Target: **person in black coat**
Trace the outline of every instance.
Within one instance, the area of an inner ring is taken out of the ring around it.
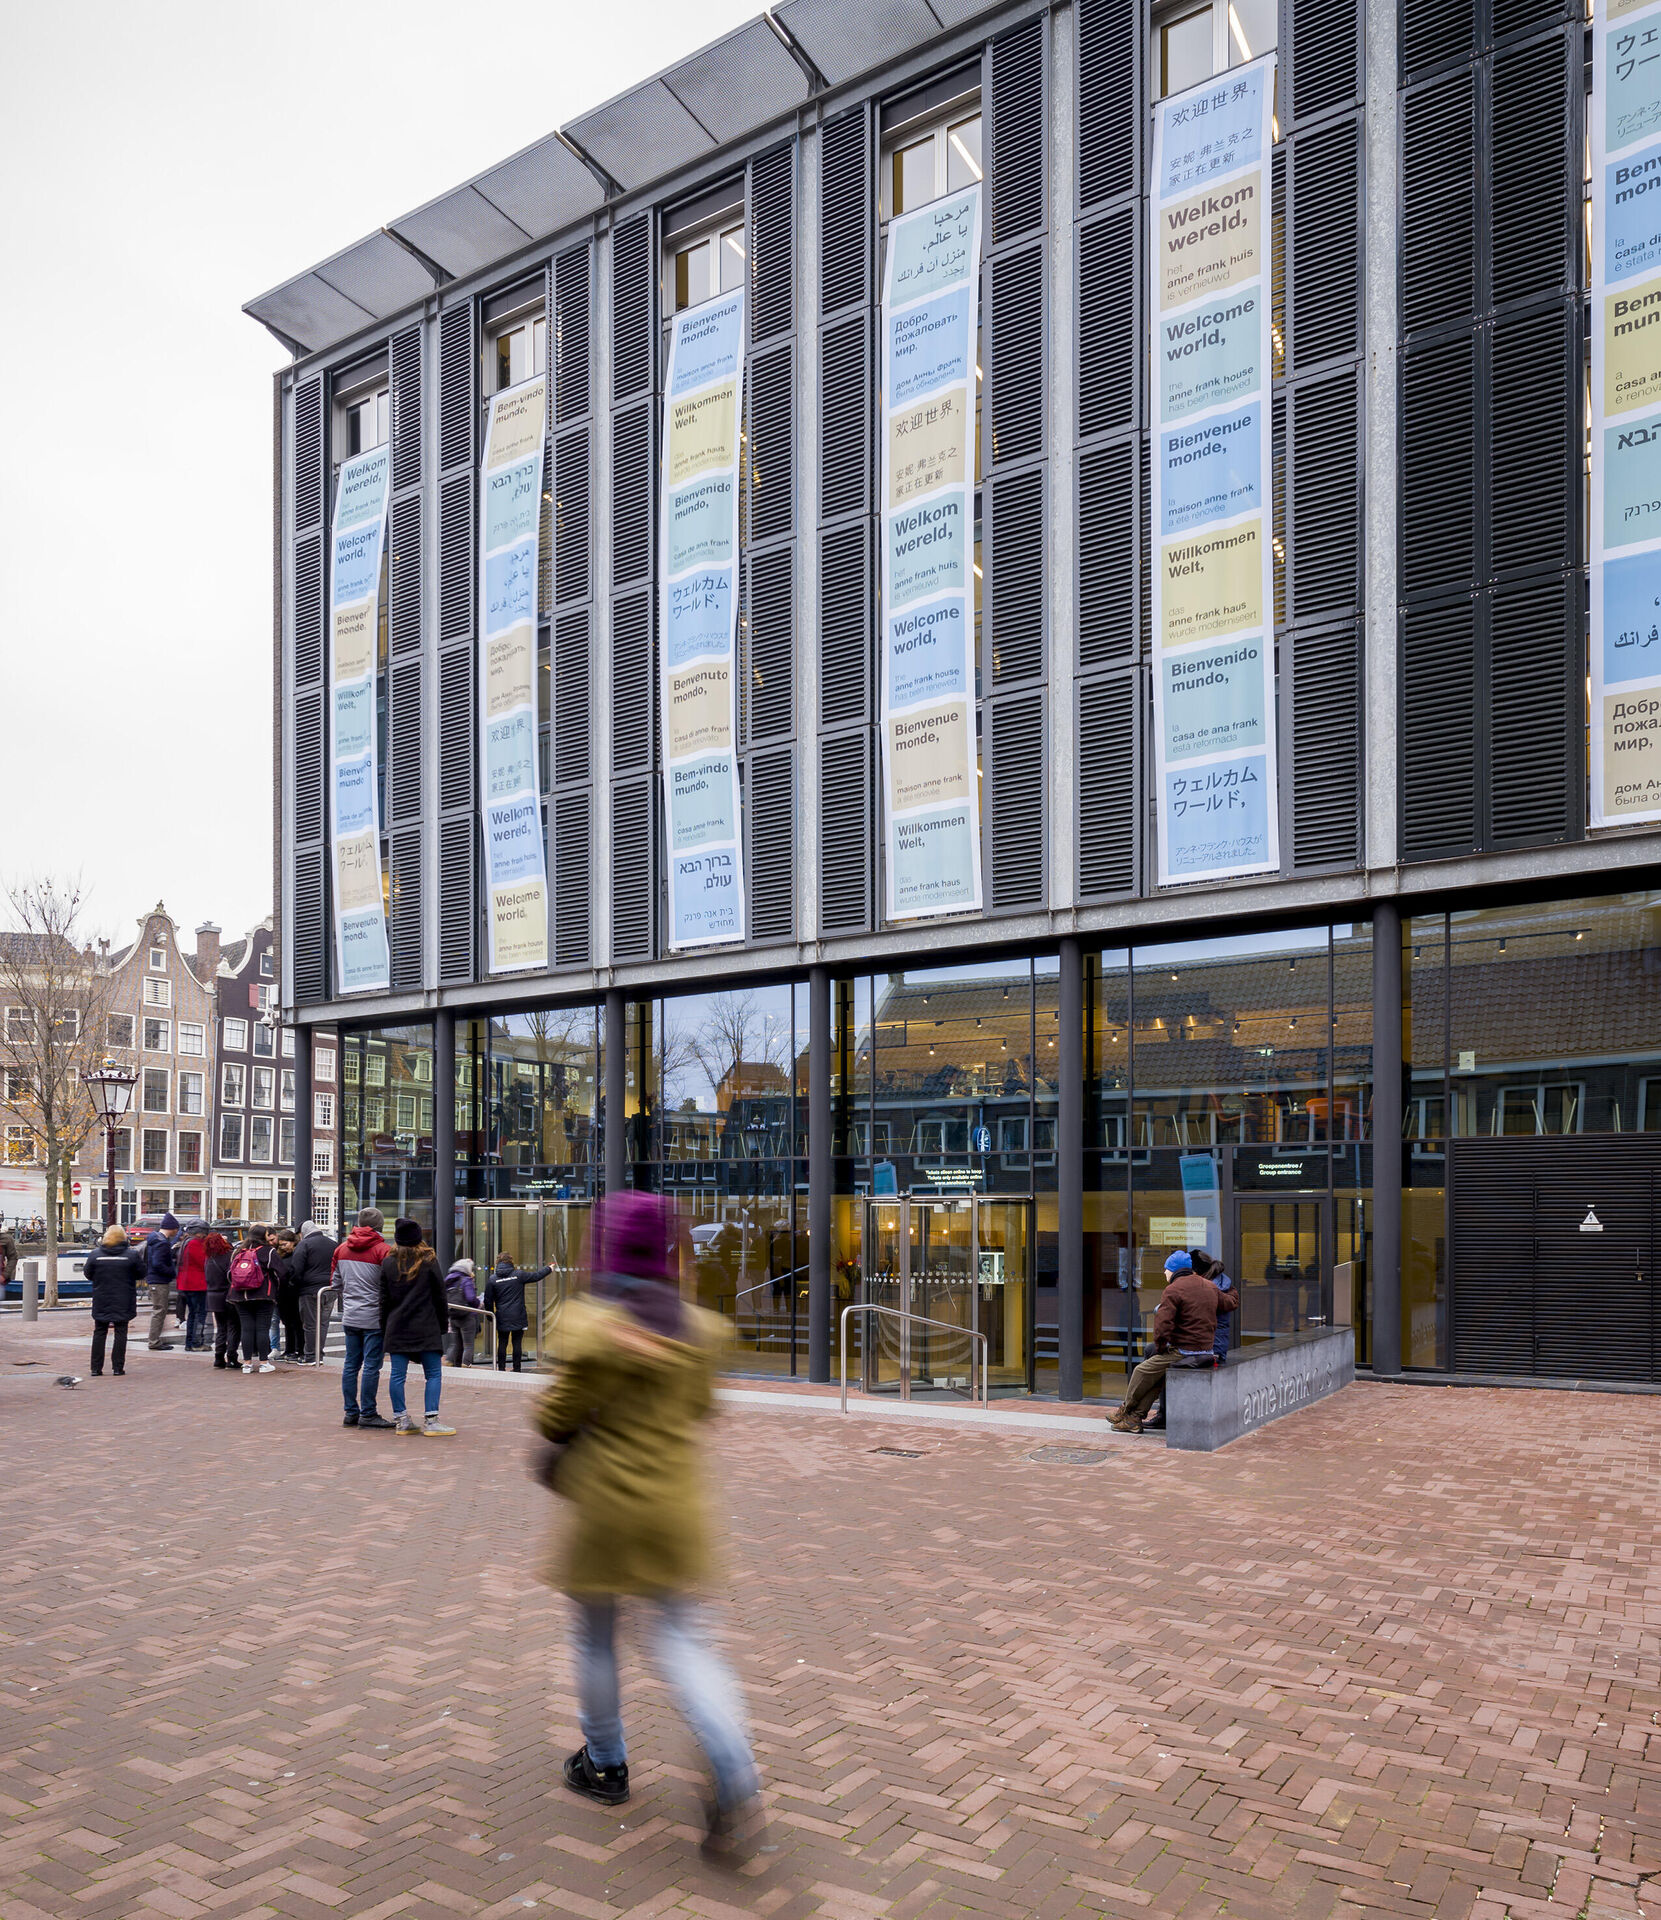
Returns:
[[[92,1285],[91,1305],[94,1325],[89,1372],[94,1376],[102,1375],[107,1337],[113,1327],[114,1337],[111,1350],[112,1374],[123,1377],[129,1323],[137,1316],[137,1289],[146,1267],[145,1251],[131,1246],[126,1229],[114,1224],[105,1231],[100,1246],[85,1262],[85,1275]]]
[[[390,1394],[397,1433],[447,1437],[457,1430],[439,1422],[443,1349],[449,1308],[442,1273],[432,1247],[426,1243],[418,1221],[400,1218],[395,1224],[393,1248],[381,1262],[379,1273],[380,1318],[383,1352],[390,1357]],[[406,1409],[404,1388],[410,1358],[419,1358],[425,1381],[424,1422],[418,1425]]]
[[[336,1242],[313,1221],[307,1221],[301,1226],[298,1242],[289,1262],[290,1280],[298,1297],[304,1337],[304,1359],[309,1364],[320,1362],[326,1339],[332,1293],[332,1264]]]
[[[483,1306],[495,1315],[498,1370],[505,1370],[511,1342],[513,1371],[522,1371],[523,1339],[529,1324],[525,1296],[526,1285],[547,1277],[553,1271],[550,1266],[534,1269],[519,1269],[504,1255],[498,1262],[487,1284]]]

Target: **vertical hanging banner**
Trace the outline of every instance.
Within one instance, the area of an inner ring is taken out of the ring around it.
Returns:
[[[1150,323],[1155,553],[1153,569],[1154,695],[1160,886],[1277,870],[1280,864],[1275,720],[1270,293],[1272,122],[1275,64],[1271,54],[1158,103],[1154,142],[1154,190],[1150,197]]]
[[[672,325],[663,428],[660,549],[660,675],[668,877],[669,949],[744,940],[746,913],[737,747],[737,642],[738,510],[745,296],[734,291],[676,315]]]
[[[380,576],[389,487],[390,447],[384,446],[345,461],[339,471],[332,526],[330,566],[331,844],[337,989],[343,993],[387,989],[391,983],[380,852],[376,688],[379,648]]]
[[[887,918],[898,920],[978,910],[982,903],[974,664],[974,556],[975,346],[978,324],[981,203],[978,183],[889,222],[882,309],[881,493],[882,571],[881,725]]]
[[[1592,170],[1590,664],[1590,814],[1593,827],[1616,826],[1661,819],[1661,4],[1654,0],[1596,0],[1593,25]]]
[[[498,973],[548,967],[546,863],[537,767],[536,589],[546,403],[546,377],[539,376],[492,396],[481,469],[479,677],[480,755],[489,972]]]

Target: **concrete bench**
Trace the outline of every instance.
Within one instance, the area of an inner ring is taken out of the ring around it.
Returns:
[[[1199,1370],[1174,1367],[1164,1376],[1168,1448],[1210,1451],[1341,1390],[1354,1380],[1354,1336],[1352,1327],[1323,1328],[1236,1350],[1222,1368]]]

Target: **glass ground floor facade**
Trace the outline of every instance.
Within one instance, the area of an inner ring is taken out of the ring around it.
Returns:
[[[609,1184],[651,1189],[675,1200],[684,1290],[729,1322],[735,1369],[834,1378],[841,1339],[867,1384],[960,1393],[982,1359],[994,1390],[1114,1396],[1149,1344],[1170,1251],[1203,1246],[1240,1284],[1237,1346],[1335,1322],[1355,1327],[1358,1361],[1381,1372],[1650,1380],[1661,1376],[1661,1299],[1650,1278],[1661,1235],[1661,893],[1408,912],[1387,905],[1357,917],[1155,943],[950,957],[953,964],[793,976],[700,994],[624,995],[533,1011],[441,1013],[429,1022],[342,1031],[342,1208],[414,1213],[446,1250],[552,1268],[541,1301],[546,1319],[587,1271],[589,1207]]]

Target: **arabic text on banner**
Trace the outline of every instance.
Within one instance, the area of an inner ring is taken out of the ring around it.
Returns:
[[[1591,824],[1602,828],[1661,819],[1661,0],[1595,0],[1592,131],[1591,627],[1590,666]]]
[[[479,668],[480,773],[489,972],[496,973],[545,968],[548,964],[546,863],[537,766],[536,603],[546,393],[546,378],[539,376],[492,396],[481,469]]]
[[[737,752],[737,670],[738,504],[745,296],[733,291],[674,316],[664,406],[660,546],[660,671],[670,950],[745,939],[745,896],[740,789]]]
[[[1158,105],[1150,211],[1151,393],[1155,468],[1154,695],[1160,886],[1277,870],[1279,865],[1273,618],[1271,355],[1269,292],[1271,141],[1275,66],[1271,55],[1221,74]]]
[[[345,461],[339,471],[331,533],[329,634],[331,719],[330,792],[336,983],[339,992],[386,990],[391,983],[380,852],[376,711],[381,563],[388,495],[390,448],[384,446]]]
[[[974,554],[975,362],[980,254],[980,188],[977,184],[894,219],[888,228],[882,315],[882,621],[881,718],[887,918],[897,920],[978,910],[982,903],[974,664]]]

